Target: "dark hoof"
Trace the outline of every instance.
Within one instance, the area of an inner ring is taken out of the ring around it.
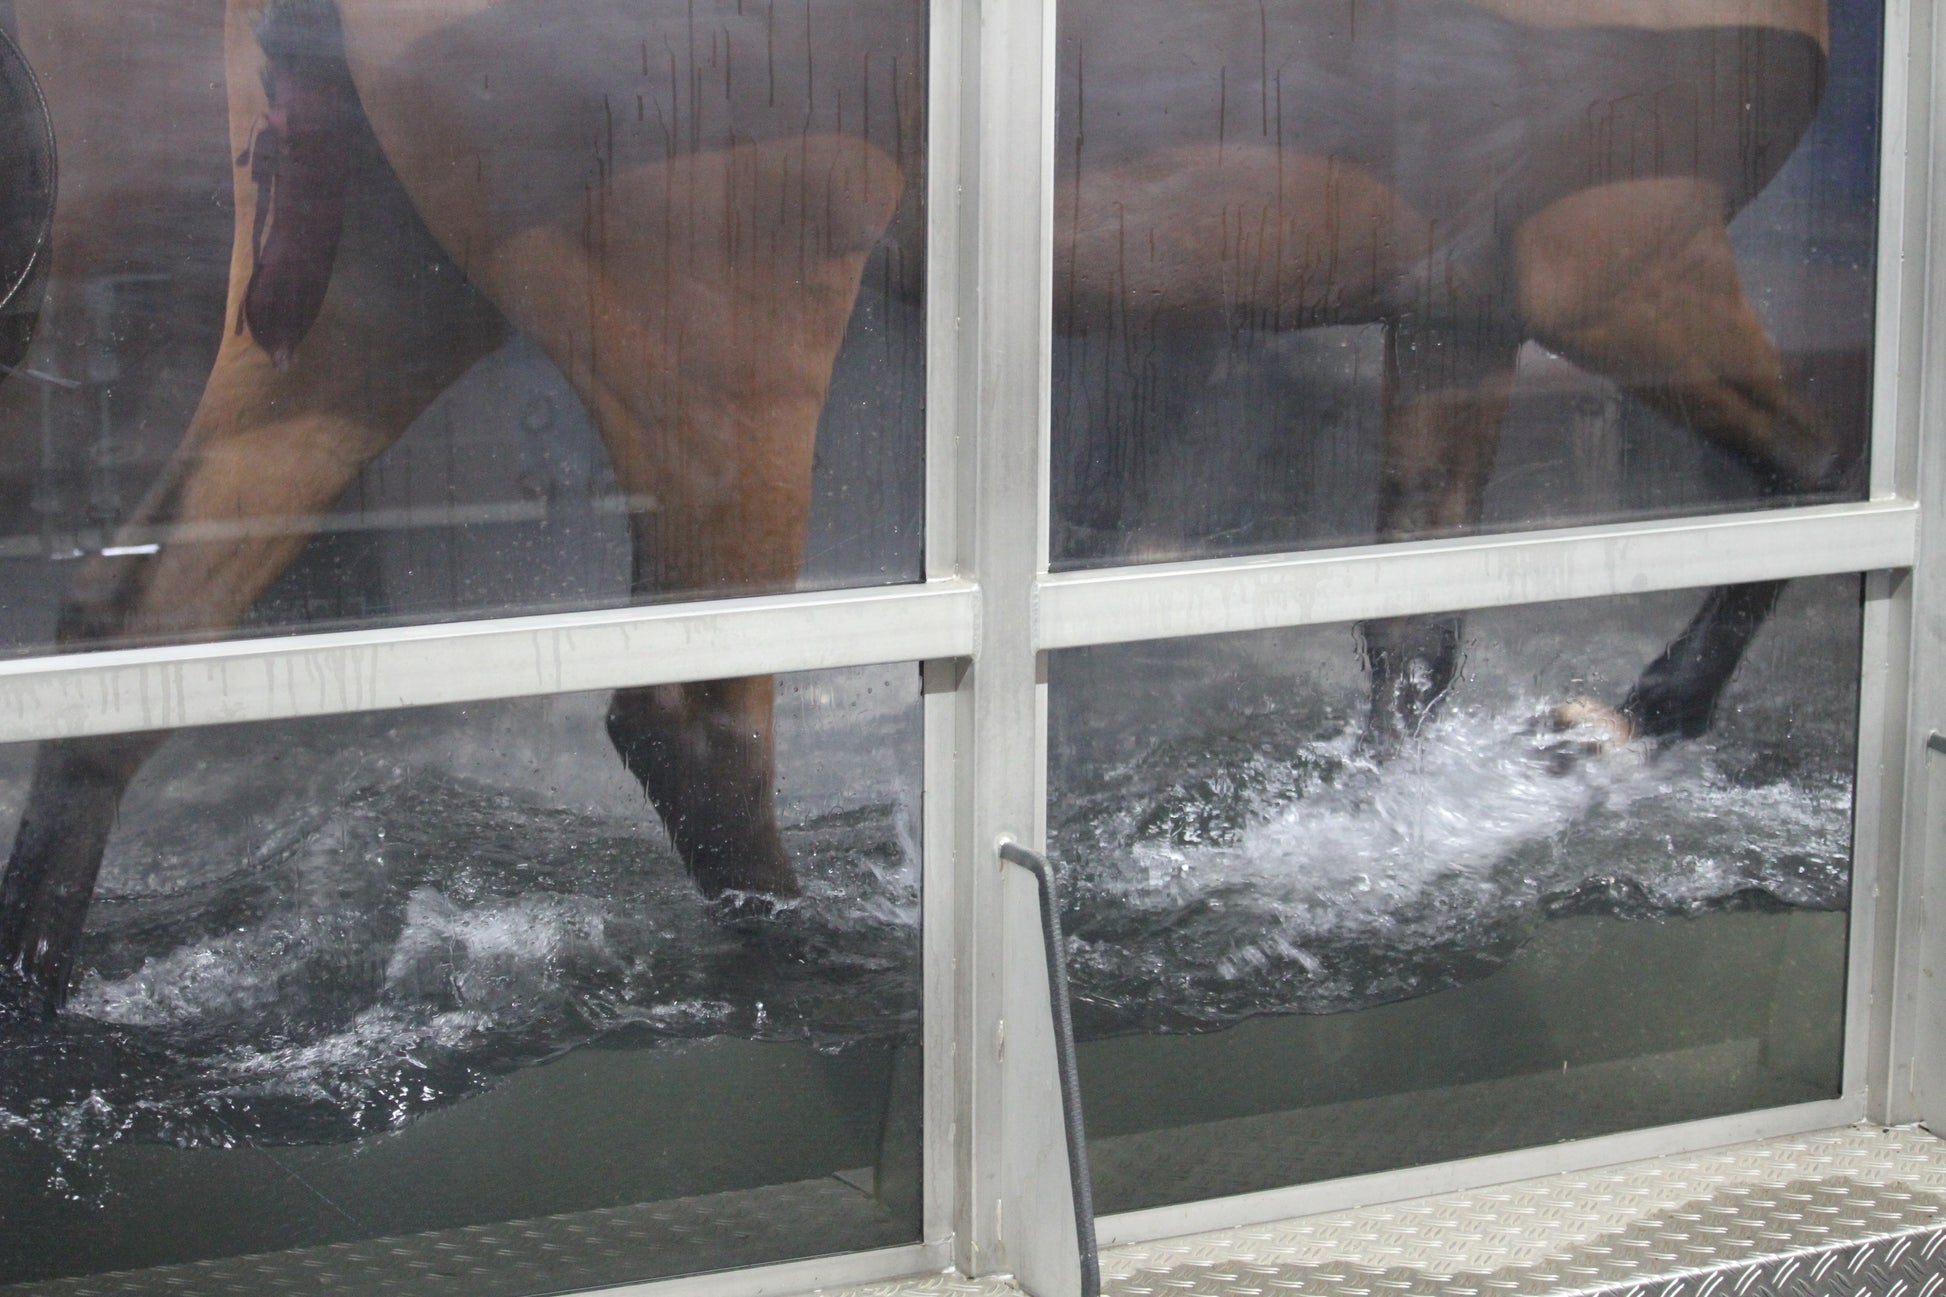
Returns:
[[[16,967],[0,967],[0,1022],[45,1022],[53,1020],[58,1014],[65,997],[53,989],[27,976]]]
[[[712,919],[725,928],[749,935],[760,935],[774,930],[788,913],[797,907],[798,901],[795,896],[779,896],[772,893],[731,889],[723,892],[707,902],[707,911]]]

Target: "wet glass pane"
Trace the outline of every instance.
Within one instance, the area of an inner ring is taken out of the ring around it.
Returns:
[[[761,904],[746,890],[714,891],[708,854],[673,845],[656,808],[695,825],[705,813],[651,779],[651,800],[603,730],[631,731],[600,694],[204,730],[171,737],[133,782],[114,824],[64,1010],[0,1014],[0,1284],[163,1265],[151,1278],[199,1292],[231,1273],[241,1288],[378,1291],[446,1275],[472,1293],[524,1295],[911,1242],[919,1235],[919,672],[910,666],[778,677],[775,685],[774,817],[796,895]],[[11,820],[23,814],[35,752],[0,749],[0,792]],[[71,778],[57,801],[74,826],[87,822],[93,793]],[[726,782],[722,766],[692,759],[691,780]],[[250,1263],[191,1272],[184,1262],[257,1255]]]
[[[1541,0],[1336,0],[1291,5],[1219,0],[1160,7],[1133,23],[1116,0],[1080,0],[1060,6],[1055,235],[1052,560],[1059,567],[1196,557],[1861,498],[1871,353],[1881,11],[1875,0],[1625,1],[1568,8]]]
[[[1370,664],[1406,637],[1398,626],[1339,626],[1060,652],[1050,662],[1050,845],[1063,877],[1087,1122],[1100,1210],[1112,1212],[1345,1176],[1834,1096],[1840,1088],[1861,593],[1851,577],[1791,583],[1697,738],[1631,739],[1603,706],[1645,693],[1636,678],[1698,608],[1698,591],[1469,613],[1457,635],[1454,678],[1411,726],[1371,725]],[[1409,683],[1379,690],[1386,710],[1411,701]]]
[[[918,579],[923,469],[922,171],[925,5],[918,0],[815,0],[810,5],[434,0],[401,5],[288,0],[236,4],[226,53],[223,6],[144,0],[115,8],[25,0],[15,6],[24,61],[0,57],[0,105],[13,140],[41,141],[28,76],[44,91],[58,153],[59,197],[44,245],[29,211],[0,235],[0,292],[17,264],[33,269],[0,318],[0,621],[12,652],[319,626],[352,626]],[[22,145],[0,193],[47,197],[41,155]]]

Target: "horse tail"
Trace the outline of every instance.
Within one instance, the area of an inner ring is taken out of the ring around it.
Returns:
[[[258,192],[252,238],[252,269],[235,328],[249,333],[281,369],[314,324],[322,308],[342,233],[351,165],[351,148],[359,111],[345,56],[339,16],[332,0],[271,0],[255,33],[266,60],[262,75],[268,109],[236,165],[249,168]]]

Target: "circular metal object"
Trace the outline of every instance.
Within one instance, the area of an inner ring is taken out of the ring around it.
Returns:
[[[45,285],[57,186],[55,141],[51,119],[39,84],[21,49],[4,31],[0,31],[0,364],[12,367],[25,353]]]

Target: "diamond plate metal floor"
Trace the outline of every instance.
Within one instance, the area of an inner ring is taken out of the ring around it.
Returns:
[[[1121,1297],[1193,1297],[1198,1294],[1297,1294],[1339,1297],[1550,1297],[1560,1294],[1650,1297],[1883,1297],[1946,1294],[1946,1143],[1922,1131],[1856,1128],[1522,1182],[1485,1190],[1115,1249],[1103,1257],[1104,1289]]]
[[[1112,1297],[1833,1297],[1946,1297],[1946,1143],[1922,1131],[1855,1128],[1515,1183],[1497,1188],[1106,1250],[1102,1257],[1104,1293]],[[950,1278],[858,1287],[841,1297],[999,1297],[1005,1286]]]

